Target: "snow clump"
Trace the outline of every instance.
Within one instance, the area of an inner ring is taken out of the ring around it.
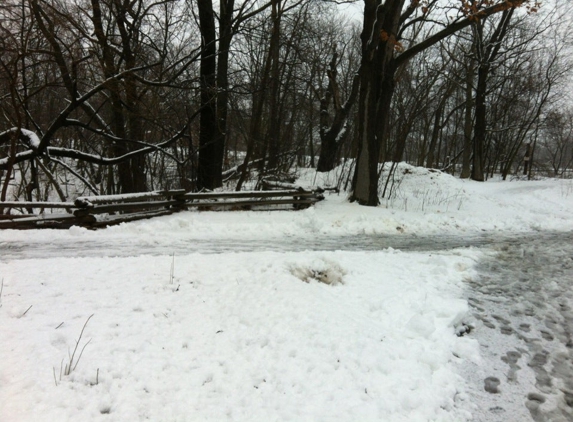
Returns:
[[[309,283],[312,281],[317,281],[324,284],[333,285],[343,284],[343,277],[347,272],[337,263],[333,261],[325,259],[317,259],[308,264],[290,264],[289,269],[290,273],[302,281]]]

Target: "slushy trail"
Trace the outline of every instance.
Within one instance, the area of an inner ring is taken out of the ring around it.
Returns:
[[[573,238],[565,236],[547,237],[543,236],[520,243],[506,243],[496,246],[497,253],[490,255],[478,265],[479,277],[469,283],[471,288],[468,299],[477,322],[475,330],[470,334],[479,341],[484,361],[479,367],[471,364],[466,367],[466,376],[473,381],[474,399],[478,404],[477,421],[488,422],[505,421],[566,422],[573,420]]]

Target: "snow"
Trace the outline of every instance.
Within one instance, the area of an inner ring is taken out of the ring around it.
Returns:
[[[475,341],[456,337],[455,330],[467,311],[467,303],[459,298],[460,278],[469,272],[476,252],[458,252],[444,257],[386,251],[382,252],[356,252],[247,253],[175,257],[172,281],[170,276],[172,256],[93,259],[16,260],[0,266],[4,281],[3,306],[0,310],[0,328],[2,332],[0,390],[2,414],[7,421],[103,420],[110,415],[116,420],[385,420],[389,421],[460,420],[468,415],[455,366],[465,357],[477,353]],[[61,362],[67,363],[83,324],[92,313],[79,347],[89,341],[73,374],[60,377]],[[307,275],[331,270],[340,283],[327,285]],[[451,349],[466,350],[454,358]]]
[[[573,230],[573,182],[569,180],[507,181],[494,180],[483,183],[460,180],[446,174],[400,164],[396,177],[394,195],[375,209],[348,203],[344,194],[326,194],[326,200],[302,212],[186,212],[94,231],[77,228],[66,230],[0,231],[0,246],[24,241],[36,245],[65,242],[70,248],[92,242],[113,244],[118,239],[133,248],[134,256],[115,256],[111,247],[108,256],[1,259],[0,274],[3,285],[0,296],[0,413],[2,422],[87,420],[152,421],[469,421],[476,410],[462,369],[470,362],[479,366],[482,359],[478,342],[470,336],[456,336],[471,318],[465,292],[483,252],[472,248],[435,252],[404,252],[390,248],[376,251],[322,251],[301,249],[294,252],[246,252],[137,254],[137,245],[148,244],[164,251],[172,244],[221,239],[258,243],[294,239],[304,246],[304,239],[375,235],[514,233]],[[299,184],[333,186],[340,176],[339,169],[328,174],[302,173]],[[60,368],[66,365],[83,328],[91,314],[79,343],[75,368],[70,375],[60,375]]]
[[[20,129],[23,135],[27,137],[29,139],[29,143],[32,148],[35,149],[39,148],[40,144],[40,140],[36,134],[35,132],[25,129]]]
[[[497,179],[482,183],[459,179],[447,174],[401,164],[396,173],[395,194],[389,199],[382,199],[380,207],[364,207],[347,201],[346,193],[325,193],[326,200],[300,212],[208,212],[190,211],[154,219],[124,224],[95,232],[77,228],[65,231],[0,232],[0,241],[7,237],[12,240],[22,239],[49,242],[55,239],[67,239],[81,237],[84,241],[136,237],[138,243],[161,244],[217,239],[262,241],[289,238],[314,238],[318,236],[342,236],[402,234],[433,235],[472,235],[486,233],[509,233],[539,231],[573,231],[573,179],[557,179],[502,181]],[[301,175],[301,185],[335,186],[340,176],[337,171],[321,175],[311,170]]]
[[[40,140],[36,133],[32,131],[26,129],[14,127],[2,132],[0,132],[0,137],[4,136],[11,132],[15,132],[20,131],[24,137],[28,138],[28,140],[29,146],[34,149],[35,149],[39,148],[40,144]]]

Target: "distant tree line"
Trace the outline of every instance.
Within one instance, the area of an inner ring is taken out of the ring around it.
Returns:
[[[379,182],[382,167],[405,161],[480,181],[499,173],[505,178],[512,174],[539,171],[556,176],[567,176],[573,165],[573,112],[566,88],[571,81],[571,29],[562,18],[571,15],[571,4],[550,8],[529,0],[363,0],[364,16],[362,24],[338,12],[335,2],[325,0],[80,0],[5,0],[0,7],[0,199],[45,200],[56,193],[63,200],[76,193],[104,194],[129,193],[157,189],[213,190],[225,185],[240,191],[247,182],[274,175],[280,178],[300,166],[316,167],[321,172],[333,170],[343,159],[353,164],[349,198],[365,205],[377,205],[383,192]]]

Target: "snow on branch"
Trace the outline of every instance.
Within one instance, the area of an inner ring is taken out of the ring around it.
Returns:
[[[9,142],[9,141],[14,134],[18,134],[18,139],[25,143],[29,147],[35,150],[37,150],[40,144],[40,140],[38,136],[32,131],[26,129],[14,127],[0,133],[0,145],[2,145]]]
[[[58,147],[48,147],[45,154],[49,157],[63,157],[70,158],[101,165],[111,165],[120,163],[140,155],[150,153],[156,151],[163,151],[164,148],[170,145],[182,137],[186,131],[188,126],[186,124],[180,131],[171,138],[157,145],[150,145],[117,157],[107,157],[100,155],[93,154],[73,149]],[[7,157],[0,159],[0,170],[7,168],[9,162],[13,158],[15,163],[21,162],[32,158],[41,155],[36,147],[31,149],[17,154],[13,157]],[[0,144],[9,141],[10,131],[0,133]],[[34,133],[29,131],[25,132]]]

